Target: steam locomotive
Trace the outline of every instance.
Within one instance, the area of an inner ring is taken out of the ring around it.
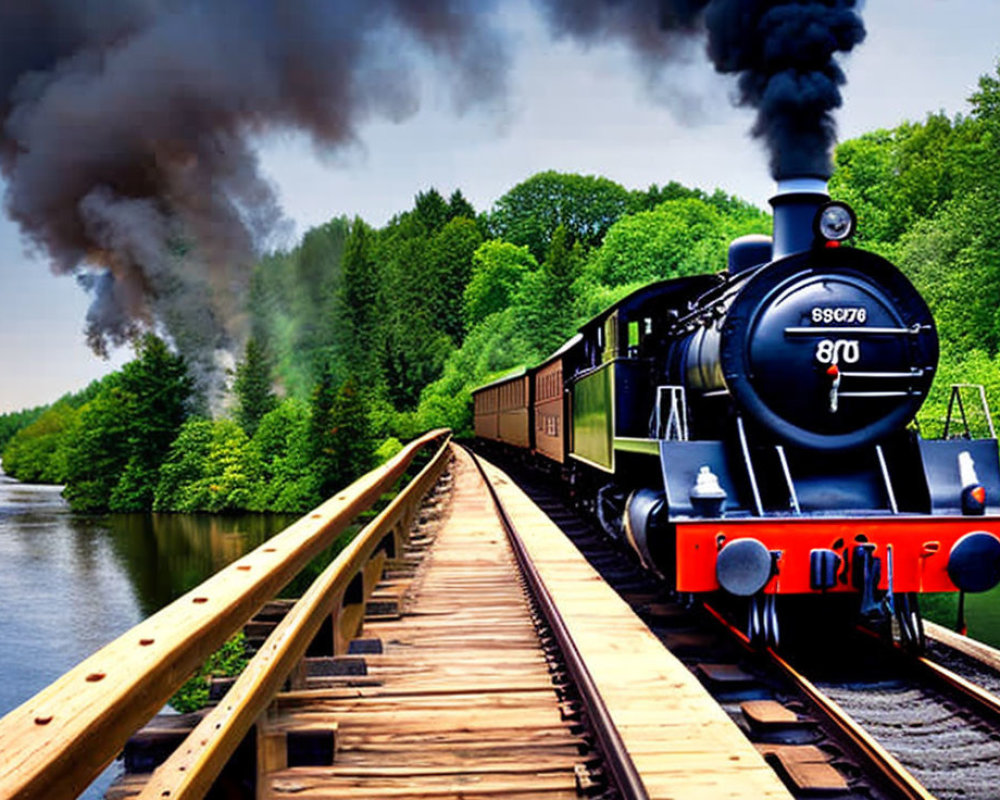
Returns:
[[[856,229],[856,216],[845,203],[831,202],[822,179],[781,180],[774,199],[774,237],[746,236],[731,243],[726,272],[660,281],[637,290],[582,326],[576,335],[542,363],[473,391],[476,438],[517,448],[559,472],[594,511],[607,531],[632,548],[645,565],[683,594],[719,593],[747,600],[749,636],[757,642],[778,644],[777,596],[855,597],[862,616],[896,624],[896,635],[911,647],[924,645],[917,595],[924,592],[982,592],[1000,583],[1000,465],[996,438],[923,439],[911,424],[931,385],[938,362],[938,336],[927,304],[903,274],[883,257],[845,245]]]

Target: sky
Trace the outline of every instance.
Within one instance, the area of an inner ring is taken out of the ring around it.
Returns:
[[[290,225],[289,246],[308,228],[338,215],[360,216],[375,226],[411,207],[415,194],[435,186],[444,196],[459,188],[477,210],[486,210],[511,187],[543,169],[606,176],[632,189],[675,181],[709,191],[719,188],[765,207],[774,188],[762,148],[747,135],[754,114],[731,105],[732,79],[716,75],[698,50],[670,71],[667,82],[651,88],[623,49],[607,46],[583,48],[568,41],[551,41],[523,0],[514,0],[502,18],[515,44],[507,94],[499,107],[456,114],[445,88],[422,80],[420,110],[402,122],[372,120],[360,126],[358,142],[333,153],[319,153],[295,133],[271,133],[258,142],[262,169],[275,186]],[[841,140],[910,120],[922,121],[929,112],[963,113],[980,75],[994,72],[1000,51],[1000,0],[869,0],[861,12],[868,32],[866,41],[840,62],[848,78],[837,120]],[[83,332],[90,296],[69,276],[54,277],[43,256],[27,251],[16,226],[0,214],[0,413],[49,402],[120,366],[132,356],[126,347],[103,360],[88,350]]]

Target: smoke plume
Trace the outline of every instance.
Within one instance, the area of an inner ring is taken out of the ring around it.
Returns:
[[[56,273],[73,274],[95,296],[87,318],[87,338],[97,353],[125,342],[139,330],[166,325],[177,347],[189,342],[187,355],[210,360],[212,350],[231,347],[249,266],[282,217],[272,188],[261,175],[253,144],[255,135],[277,129],[306,131],[319,149],[354,141],[358,123],[374,114],[402,120],[418,106],[413,61],[428,54],[436,59],[459,107],[501,96],[504,61],[499,41],[478,15],[465,12],[485,5],[469,0],[468,8],[447,0],[320,0],[292,2],[274,0],[8,0],[0,9],[0,163],[6,182],[5,208],[30,243],[48,258]]]
[[[831,153],[837,135],[832,112],[841,105],[844,74],[835,61],[836,54],[849,52],[864,39],[865,31],[854,0],[540,0],[553,33],[589,43],[616,39],[625,42],[649,74],[668,69],[671,58],[689,37],[707,34],[707,53],[718,73],[737,75],[737,103],[756,109],[757,117],[751,132],[766,144],[773,177],[814,176],[830,177]]]
[[[6,208],[31,244],[48,257],[56,273],[74,274],[95,297],[87,318],[87,337],[96,352],[124,342],[140,330],[166,325],[176,345],[193,357],[233,347],[249,266],[283,219],[272,188],[261,175],[254,148],[255,136],[274,130],[304,130],[320,150],[356,141],[359,124],[375,115],[401,121],[419,105],[418,63],[429,59],[450,87],[457,109],[502,98],[507,55],[496,17],[504,7],[496,0],[8,0],[0,7],[0,167],[6,180]],[[753,133],[767,143],[775,176],[829,173],[834,131],[831,113],[839,104],[843,75],[833,58],[863,40],[864,31],[852,0],[534,0],[554,37],[567,37],[584,44],[615,41],[628,45],[646,72],[663,71],[677,54],[702,41],[717,70],[738,76],[738,101],[757,110]]]

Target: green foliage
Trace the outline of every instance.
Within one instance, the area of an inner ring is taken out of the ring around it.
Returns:
[[[599,245],[609,227],[628,210],[631,200],[629,192],[618,184],[606,178],[546,171],[535,175],[514,187],[497,201],[489,217],[491,236],[519,245],[527,246],[535,258],[542,259],[557,228],[564,227],[572,240],[588,247]]]
[[[376,466],[383,464],[387,462],[402,450],[402,444],[396,437],[389,437],[382,442],[375,450],[373,454],[373,461]]]
[[[116,383],[109,386],[90,402],[80,409],[78,433],[72,443],[67,456],[66,487],[63,494],[74,510],[87,512],[107,510],[109,498],[128,462],[130,431],[126,416],[128,401],[123,391]]]
[[[432,188],[427,191],[418,193],[415,199],[413,215],[428,234],[438,233],[449,220],[449,208],[447,203],[436,189]]]
[[[79,412],[64,402],[59,402],[40,415],[35,421],[18,431],[9,441],[3,451],[3,466],[7,474],[21,481],[33,483],[61,483],[66,480],[69,445],[78,430]]]
[[[312,442],[310,436],[310,412],[306,404],[293,398],[284,400],[263,418],[250,444],[252,455],[259,468],[259,479],[248,506],[250,510],[262,511],[303,512],[317,505],[320,500],[318,481],[312,467]]]
[[[47,410],[50,406],[39,406],[31,408],[7,413],[0,415],[0,450],[4,449],[7,444],[16,433],[34,422]]]
[[[349,374],[356,376],[361,382],[367,384],[373,381],[377,364],[376,351],[377,329],[376,303],[378,295],[379,269],[374,256],[376,234],[360,217],[353,221],[345,247],[343,262],[343,279],[339,296],[341,325],[339,336],[341,357]]]
[[[187,512],[203,511],[215,513],[245,509],[249,506],[257,477],[257,463],[245,432],[235,422],[228,420],[189,419],[182,427],[159,470],[153,509]]]
[[[219,650],[212,654],[192,678],[187,681],[170,700],[170,705],[179,713],[189,713],[206,707],[209,702],[209,692],[212,677],[236,677],[241,673],[247,664],[245,636],[241,631],[227,641]]]
[[[760,218],[762,213],[758,207],[749,202],[728,194],[717,188],[711,195],[700,189],[686,187],[674,180],[662,187],[655,184],[644,191],[632,191],[630,195],[628,211],[634,213],[653,210],[664,202],[691,199],[701,201],[711,206],[723,216],[736,220],[754,221]]]
[[[463,318],[463,306],[464,292],[471,276],[473,257],[483,240],[475,221],[464,217],[458,217],[447,222],[433,238],[430,245],[430,260],[426,274],[425,288],[429,310],[438,327],[456,344],[460,344],[465,330]]]
[[[315,392],[311,408],[310,437],[313,448],[312,465],[321,497],[325,499],[371,468],[373,446],[367,409],[355,383],[351,379],[335,389],[330,379],[326,376]]]
[[[897,248],[898,261],[927,301],[934,313],[940,335],[949,350],[960,352],[976,348],[995,354],[1000,344],[1000,274],[989,266],[1000,262],[1000,232],[997,227],[995,198],[986,190],[952,200],[935,218],[920,221],[902,237]]]
[[[720,271],[725,267],[729,243],[738,236],[750,233],[769,233],[771,220],[761,211],[751,214],[742,211],[735,215],[726,215],[704,200],[693,198],[666,201],[653,210],[636,213],[619,220],[608,232],[603,245],[591,262],[591,272],[598,282],[611,286]]]
[[[252,437],[263,416],[276,406],[277,399],[273,391],[270,364],[262,345],[255,337],[251,337],[247,343],[243,361],[237,366],[233,387],[236,403],[234,414],[236,419],[247,435]]]
[[[139,511],[151,508],[158,469],[187,414],[193,388],[183,358],[170,352],[163,341],[150,334],[136,343],[136,357],[105,383],[97,395],[80,409],[78,433],[72,440],[66,458],[66,487],[64,495],[76,511]]]
[[[491,315],[481,322],[467,337],[462,348],[453,352],[446,363],[442,376],[423,390],[418,411],[411,429],[405,433],[411,434],[439,427],[451,427],[457,436],[470,435],[472,426],[471,390],[498,375],[520,365],[539,362],[544,353],[533,345],[526,333],[521,308],[512,307]]]
[[[879,130],[840,144],[836,152],[836,170],[830,182],[830,193],[852,205],[860,220],[858,244],[891,255],[891,247],[917,222],[934,216],[966,183],[968,176],[955,169],[956,163],[965,162],[976,148],[973,121],[957,118],[954,123],[942,114],[933,114],[923,123],[904,123],[892,131]]]
[[[92,381],[87,387],[80,391],[63,395],[51,405],[45,405],[0,415],[0,453],[4,450],[16,434],[53,412],[46,423],[20,436],[17,449],[23,452],[25,448],[33,453],[28,460],[33,466],[26,466],[23,476],[18,474],[16,463],[21,453],[12,453],[13,461],[8,460],[11,456],[5,454],[4,469],[10,475],[26,481],[33,480],[43,482],[61,482],[65,473],[65,460],[71,432],[65,423],[65,419],[95,397],[105,384],[115,378],[108,376],[99,380]],[[39,460],[54,461],[55,466],[47,465],[43,470],[38,467]],[[64,434],[54,436],[54,429],[64,426]],[[44,444],[30,441],[36,436],[44,437]],[[54,448],[62,448],[62,454],[46,452]],[[58,479],[48,480],[50,475],[60,475]]]
[[[572,288],[582,269],[584,259],[582,247],[578,243],[572,244],[566,227],[560,226],[554,232],[543,264],[540,269],[525,276],[515,300],[521,311],[521,332],[535,350],[546,355],[554,351],[573,333],[574,321],[572,314],[574,299]]]
[[[990,355],[979,348],[967,351],[945,351],[931,390],[917,417],[921,432],[927,438],[940,437],[943,433],[951,393],[950,388],[952,384],[960,383],[979,384],[985,388],[988,407],[994,414],[1000,407],[1000,355]],[[980,437],[988,437],[990,433],[977,393],[965,393],[963,397],[971,434]],[[965,434],[958,413],[952,419],[952,433]]]
[[[539,268],[537,262],[526,246],[518,246],[498,240],[485,241],[473,254],[471,277],[464,291],[463,304],[463,314],[466,330],[470,330],[492,314],[502,311],[508,307],[518,292],[526,276]]]
[[[472,220],[476,219],[476,213],[473,207],[464,196],[461,191],[456,189],[449,198],[448,207],[448,213],[449,219],[454,219],[459,217],[463,217]]]
[[[381,280],[377,302],[379,310],[379,332],[377,339],[380,379],[393,406],[400,411],[411,410],[416,404],[421,387],[436,379],[454,343],[442,327],[447,321],[438,318],[439,305],[434,302],[438,294],[426,277],[433,272],[434,256],[433,237],[428,235],[426,226],[413,212],[396,217],[380,233],[375,255],[381,266]],[[461,326],[460,307],[454,310],[458,317],[453,325]]]

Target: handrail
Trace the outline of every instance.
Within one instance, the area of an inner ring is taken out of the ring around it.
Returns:
[[[203,797],[240,743],[305,653],[320,626],[342,600],[353,577],[365,570],[386,536],[403,523],[407,527],[420,501],[440,475],[447,461],[450,444],[446,441],[418,476],[371,522],[364,528],[324,571],[289,611],[261,647],[223,698],[200,722],[181,745],[155,772],[137,799],[191,800]]]
[[[120,751],[131,734],[152,718],[200,665],[343,531],[361,512],[371,507],[404,473],[416,455],[429,444],[445,442],[451,434],[445,430],[431,431],[408,445],[390,461],[362,477],[275,536],[92,655],[0,720],[0,797],[59,799],[77,797]]]

